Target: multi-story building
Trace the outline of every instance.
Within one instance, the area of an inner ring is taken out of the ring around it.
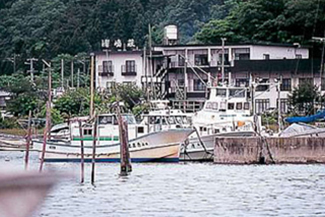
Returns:
[[[277,95],[274,82],[274,78],[282,80],[281,91],[281,104],[283,111],[287,111],[287,106],[286,101],[289,91],[305,79],[306,81],[312,79],[315,84],[320,84],[318,63],[313,64],[309,58],[309,49],[298,45],[268,44],[227,44],[223,47],[222,44],[212,45],[170,45],[153,47],[151,53],[138,50],[132,51],[118,51],[96,52],[96,83],[97,87],[108,88],[115,82],[120,83],[128,83],[133,82],[148,91],[152,97],[161,99],[165,98],[170,100],[173,106],[182,108],[185,110],[195,110],[200,109],[209,93],[207,86],[210,84],[217,84],[221,78],[222,71],[224,68],[224,80],[229,84],[239,86],[248,85],[250,78],[258,79],[259,83],[269,83],[269,85],[258,85],[256,89],[255,106],[256,112],[262,112],[268,108],[277,106]],[[222,65],[222,58],[224,61]]]

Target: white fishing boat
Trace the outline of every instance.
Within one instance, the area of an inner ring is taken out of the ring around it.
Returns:
[[[120,145],[119,130],[116,114],[100,114],[97,119],[97,134],[95,135],[93,123],[82,122],[81,135],[78,121],[69,123],[70,140],[66,141],[64,140],[46,141],[46,151],[44,160],[47,162],[78,162],[81,158],[81,141],[84,141],[84,154],[85,162],[90,162],[92,158],[93,147],[93,141],[96,140],[96,155],[95,160],[98,162],[118,162],[120,159]],[[180,151],[180,144],[194,131],[189,128],[168,129],[157,132],[149,132],[150,124],[144,125],[137,125],[134,116],[130,114],[122,115],[123,119],[127,121],[128,125],[129,151],[130,149],[131,162],[175,162],[179,161]],[[41,152],[43,145],[43,140],[33,141],[33,148]]]
[[[251,104],[248,99],[247,92],[247,88],[243,87],[222,86],[210,87],[210,98],[206,101],[203,109],[192,116],[192,124],[196,132],[189,136],[188,141],[182,145],[181,156],[181,160],[196,160],[198,161],[213,160],[213,154],[216,137],[224,137],[251,136],[256,135],[256,126],[261,126],[261,118],[255,116],[255,121],[253,115],[251,115]]]

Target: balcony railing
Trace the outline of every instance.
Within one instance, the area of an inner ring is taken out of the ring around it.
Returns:
[[[114,69],[113,65],[105,66],[100,65],[98,68],[99,77],[100,76],[113,76],[114,74]]]
[[[123,76],[133,76],[137,75],[137,66],[135,65],[122,65],[121,68],[121,72]]]

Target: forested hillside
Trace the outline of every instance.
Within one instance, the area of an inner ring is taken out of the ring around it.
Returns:
[[[180,31],[181,43],[211,43],[218,42],[221,37],[227,37],[227,42],[245,42],[262,41],[296,43],[308,44],[313,36],[324,37],[325,19],[325,0],[199,0],[99,0],[95,1],[87,0],[0,0],[0,56],[1,60],[0,73],[12,73],[11,64],[5,59],[19,53],[20,61],[29,57],[52,59],[61,54],[69,54],[73,56],[79,53],[100,49],[100,39],[120,39],[124,42],[131,38],[135,39],[135,46],[144,47],[148,37],[148,25],[151,24],[153,42],[160,44],[162,37],[164,24],[176,24]]]

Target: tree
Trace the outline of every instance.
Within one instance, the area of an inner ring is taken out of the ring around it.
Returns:
[[[298,87],[294,88],[291,92],[288,97],[289,101],[289,105],[292,114],[293,113],[299,113],[303,112],[306,115],[315,113],[314,109],[315,105],[315,104],[320,98],[320,92],[318,91],[318,87],[312,84],[307,82],[308,83],[303,83],[298,85]]]

